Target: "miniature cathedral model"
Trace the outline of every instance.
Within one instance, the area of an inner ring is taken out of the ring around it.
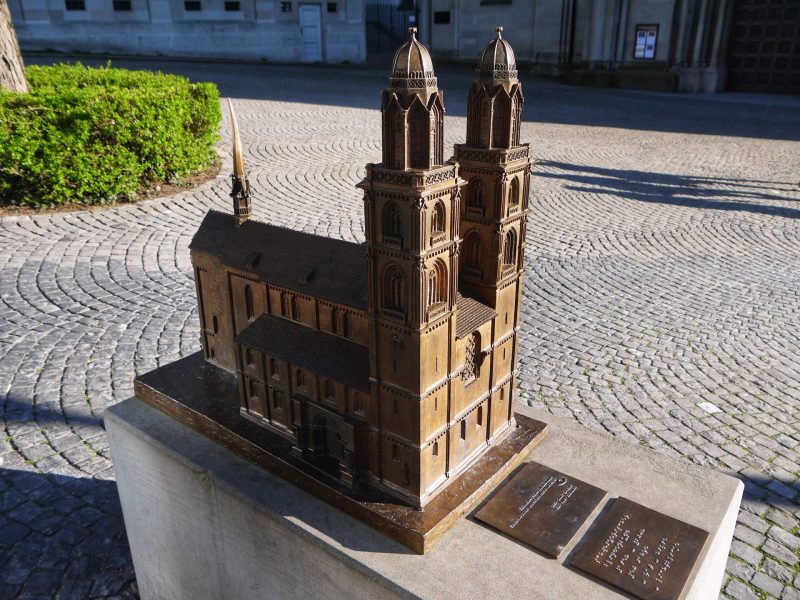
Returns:
[[[531,163],[528,145],[519,144],[523,99],[512,49],[500,33],[483,50],[469,94],[466,144],[456,145],[454,159],[443,161],[443,100],[427,49],[417,40],[412,27],[410,38],[396,53],[388,89],[382,93],[382,163],[367,165],[366,177],[358,186],[363,192],[367,243],[359,245],[289,230],[250,219],[250,193],[232,106],[234,152],[233,215],[210,210],[191,244],[205,359],[237,376],[242,415],[263,426],[266,435],[282,435],[298,457],[345,484],[372,486],[414,506],[423,506],[515,426],[513,396],[520,312],[522,268]]]

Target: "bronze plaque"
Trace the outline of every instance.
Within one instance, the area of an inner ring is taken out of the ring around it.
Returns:
[[[571,562],[574,566],[644,600],[675,600],[679,598],[707,539],[708,532],[624,498],[620,496],[607,513],[599,519],[596,527],[580,544]]]
[[[476,518],[506,534],[551,556],[557,558],[589,516],[606,495],[606,491],[535,462],[529,462],[476,514]]]

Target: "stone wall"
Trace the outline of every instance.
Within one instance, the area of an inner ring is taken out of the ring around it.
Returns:
[[[43,51],[109,53],[217,58],[236,58],[282,62],[317,62],[303,55],[303,29],[300,24],[298,0],[241,0],[234,2],[219,0],[200,0],[201,10],[186,10],[189,3],[179,0],[130,0],[130,10],[116,10],[113,0],[83,0],[83,10],[67,10],[65,0],[8,0],[22,50]],[[334,2],[308,3],[320,8],[320,46],[321,63],[365,62],[364,0],[338,0]]]

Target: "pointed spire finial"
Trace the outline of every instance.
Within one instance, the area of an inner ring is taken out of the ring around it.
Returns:
[[[237,224],[240,225],[250,217],[250,199],[249,184],[245,167],[239,132],[238,125],[230,97],[228,100],[228,105],[232,126],[232,152],[233,156],[232,191],[231,196],[234,201],[234,212],[237,219]]]
[[[497,26],[496,29],[497,37],[498,39],[502,39],[502,33],[504,29],[503,26]]]
[[[417,27],[409,27],[408,30],[412,39],[416,39],[416,35],[418,30]]]

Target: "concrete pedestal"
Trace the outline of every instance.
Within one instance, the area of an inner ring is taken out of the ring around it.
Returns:
[[[137,399],[130,399],[107,410],[105,418],[139,588],[143,598],[195,599],[308,598],[542,598],[618,598],[627,596],[566,566],[573,547],[569,545],[561,560],[553,560],[499,534],[468,517],[457,522],[425,556],[418,555],[345,514],[225,450]],[[531,459],[608,490],[610,499],[620,495],[712,532],[683,596],[703,600],[718,596],[744,486],[734,478],[681,461],[670,459],[532,409],[520,407],[519,412],[550,424],[547,438],[531,453]]]

